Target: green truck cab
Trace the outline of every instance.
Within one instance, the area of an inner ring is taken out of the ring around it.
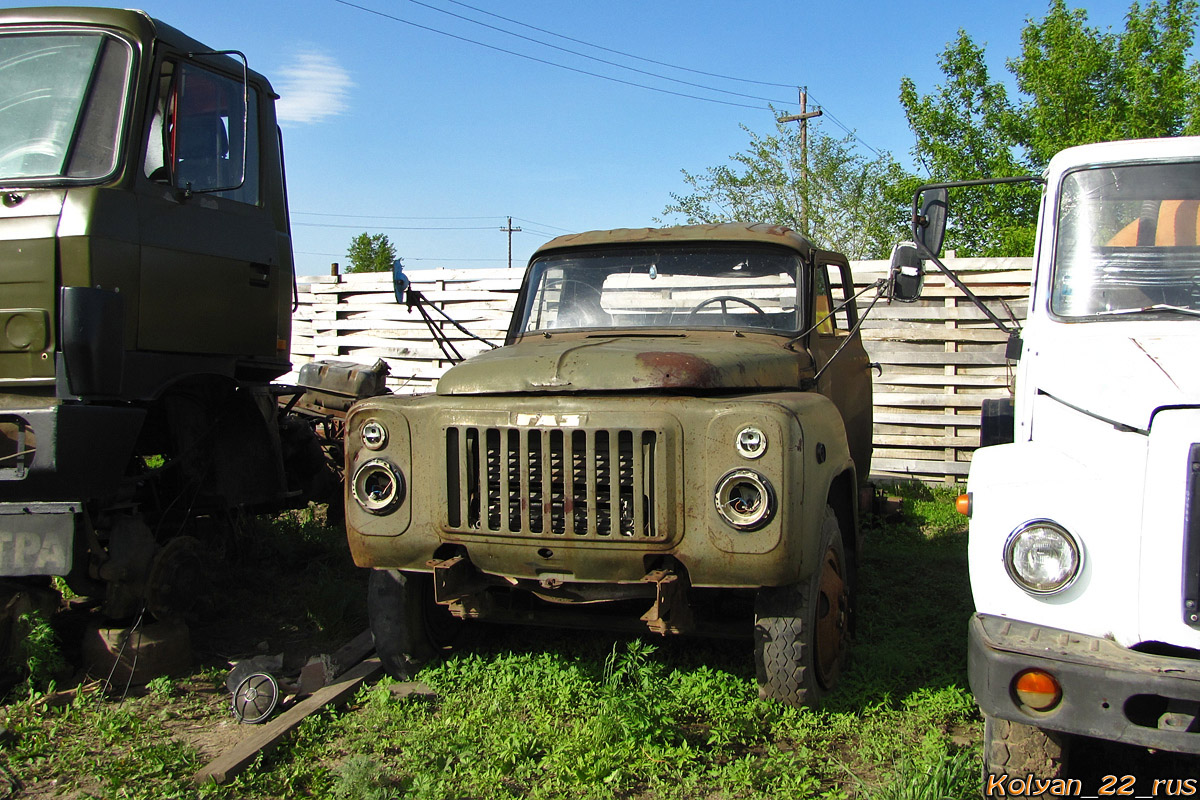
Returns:
[[[442,376],[433,395],[368,399],[352,407],[346,425],[346,529],[356,564],[370,568],[369,609],[377,648],[391,672],[403,674],[449,642],[464,619],[753,638],[762,695],[797,704],[813,702],[835,685],[847,651],[854,558],[860,551],[857,499],[870,468],[872,421],[871,366],[861,344],[850,266],[843,255],[820,250],[790,229],[763,225],[725,224],[654,229],[600,231],[560,237],[539,248],[530,261],[504,346],[460,363]]]
[[[219,53],[139,11],[80,8],[0,9],[0,410],[0,577],[63,575],[78,593],[107,596],[109,614],[122,618],[147,603],[152,612],[168,616],[191,603],[194,588],[184,577],[197,557],[194,545],[161,546],[192,517],[217,509],[284,502],[317,470],[320,452],[304,468],[287,459],[288,435],[281,434],[271,380],[288,372],[294,277],[281,148],[271,85],[236,53]]]

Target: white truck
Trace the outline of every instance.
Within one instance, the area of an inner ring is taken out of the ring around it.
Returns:
[[[1071,742],[1086,736],[1174,753],[1200,754],[1200,137],[1103,143],[1070,148],[1053,157],[1044,175],[1028,316],[1007,352],[1018,361],[1013,399],[987,402],[961,510],[970,515],[969,569],[976,610],[969,627],[969,679],[985,718],[984,792],[1034,794],[1083,788],[1071,768]],[[947,189],[959,184],[923,186],[914,205],[914,247],[897,249],[919,295],[920,259],[935,259],[945,227]],[[1122,781],[1142,795],[1155,789]]]

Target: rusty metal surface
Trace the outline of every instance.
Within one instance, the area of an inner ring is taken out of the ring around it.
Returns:
[[[534,257],[554,250],[605,245],[674,242],[724,242],[762,243],[786,246],[806,255],[813,249],[813,245],[797,233],[786,227],[761,223],[716,223],[718,224],[679,226],[655,228],[599,230],[558,236],[537,249]]]
[[[550,338],[531,338],[477,356],[452,368],[441,377],[436,390],[443,395],[494,394],[546,391],[571,392],[606,392],[659,390],[663,389],[703,391],[795,387],[812,374],[812,357],[805,351],[786,348],[787,338],[765,334],[745,334],[733,331],[696,331],[681,335],[621,337],[611,335],[597,336],[584,333],[558,334]]]

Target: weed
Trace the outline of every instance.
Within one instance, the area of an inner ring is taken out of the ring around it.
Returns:
[[[31,697],[41,692],[50,690],[56,678],[66,666],[55,632],[39,611],[34,610],[18,618],[18,639],[22,662],[26,672],[24,687],[26,695]]]
[[[146,685],[146,690],[159,701],[169,699],[175,693],[176,688],[173,682],[169,676],[163,675],[152,679]]]
[[[334,771],[335,778],[331,791],[332,797],[350,800],[392,800],[400,795],[390,784],[385,771],[375,759],[367,756],[358,755],[350,758]]]

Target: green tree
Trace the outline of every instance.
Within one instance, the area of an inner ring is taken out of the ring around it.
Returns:
[[[365,232],[354,237],[347,252],[349,263],[346,272],[351,273],[374,272],[390,272],[397,258],[396,251],[386,234],[376,234],[372,235]]]
[[[1011,99],[1003,84],[991,78],[984,63],[984,50],[963,30],[938,60],[946,81],[929,94],[919,94],[911,78],[901,79],[900,100],[917,140],[912,155],[934,180],[964,180],[1041,172],[1053,154],[1064,147],[1091,142],[1153,136],[1169,136],[1200,131],[1200,68],[1189,56],[1197,21],[1197,0],[1131,3],[1123,32],[1102,31],[1089,25],[1086,10],[1068,8],[1063,0],[1052,0],[1042,20],[1028,20],[1022,34],[1022,53],[1005,64],[1016,80],[1017,98]],[[952,197],[952,227],[946,241],[962,255],[1024,255],[1031,252],[1037,207],[1037,191],[1025,185],[956,191]]]
[[[787,226],[810,237],[815,242],[855,258],[886,258],[907,216],[904,205],[890,189],[905,176],[901,167],[886,153],[871,161],[855,150],[851,135],[839,140],[822,134],[818,125],[809,124],[807,180],[803,166],[798,125],[776,122],[774,132],[764,135],[742,125],[750,140],[748,148],[730,157],[729,163],[709,168],[698,174],[683,170],[684,179],[692,191],[685,195],[673,193],[663,215],[679,215],[689,224],[727,222],[762,222]]]

